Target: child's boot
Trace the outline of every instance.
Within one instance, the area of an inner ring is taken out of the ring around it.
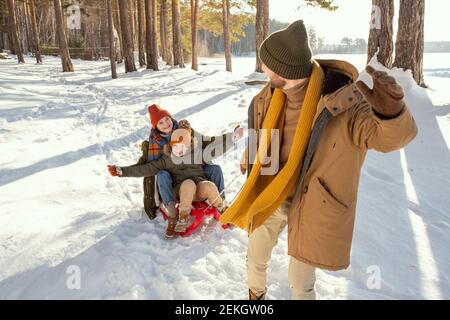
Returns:
[[[177,222],[175,227],[175,231],[180,233],[185,232],[188,227],[189,223],[189,218],[191,210],[191,208],[183,207],[185,208],[180,208],[179,213],[178,222]]]

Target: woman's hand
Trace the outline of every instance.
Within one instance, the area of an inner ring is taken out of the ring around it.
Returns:
[[[242,139],[244,136],[244,129],[239,125],[237,125],[234,130],[233,140],[234,142],[235,143]]]
[[[122,171],[119,167],[112,165],[107,165],[109,173],[112,175],[110,176],[115,176],[119,177],[122,176]]]
[[[178,123],[179,128],[187,129],[191,129],[191,126],[188,120],[184,119],[182,121],[181,119]]]

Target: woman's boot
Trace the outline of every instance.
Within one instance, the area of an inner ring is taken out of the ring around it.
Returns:
[[[166,206],[168,213],[168,223],[166,233],[166,238],[168,239],[172,239],[176,234],[175,227],[177,223],[178,217],[177,210],[173,201]]]

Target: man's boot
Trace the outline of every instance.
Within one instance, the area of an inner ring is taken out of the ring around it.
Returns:
[[[176,234],[175,227],[177,223],[178,217],[177,210],[175,206],[175,203],[171,202],[166,206],[168,213],[168,223],[166,233],[166,238],[168,239],[172,239]]]
[[[251,290],[250,288],[249,291],[249,300],[265,300],[265,298],[266,292],[262,293],[264,294],[258,295],[254,294]]]

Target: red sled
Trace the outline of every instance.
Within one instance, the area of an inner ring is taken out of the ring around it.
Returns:
[[[204,201],[200,202],[193,202],[192,204],[193,208],[190,215],[195,216],[194,222],[189,226],[185,232],[179,233],[179,236],[186,237],[192,234],[202,223],[204,216],[212,216],[218,222],[220,218],[220,214],[216,208],[209,206],[207,202]],[[163,206],[160,206],[160,210],[163,216],[164,220],[167,220],[168,218],[167,212]],[[226,229],[230,226],[228,225],[222,225],[223,228]]]

